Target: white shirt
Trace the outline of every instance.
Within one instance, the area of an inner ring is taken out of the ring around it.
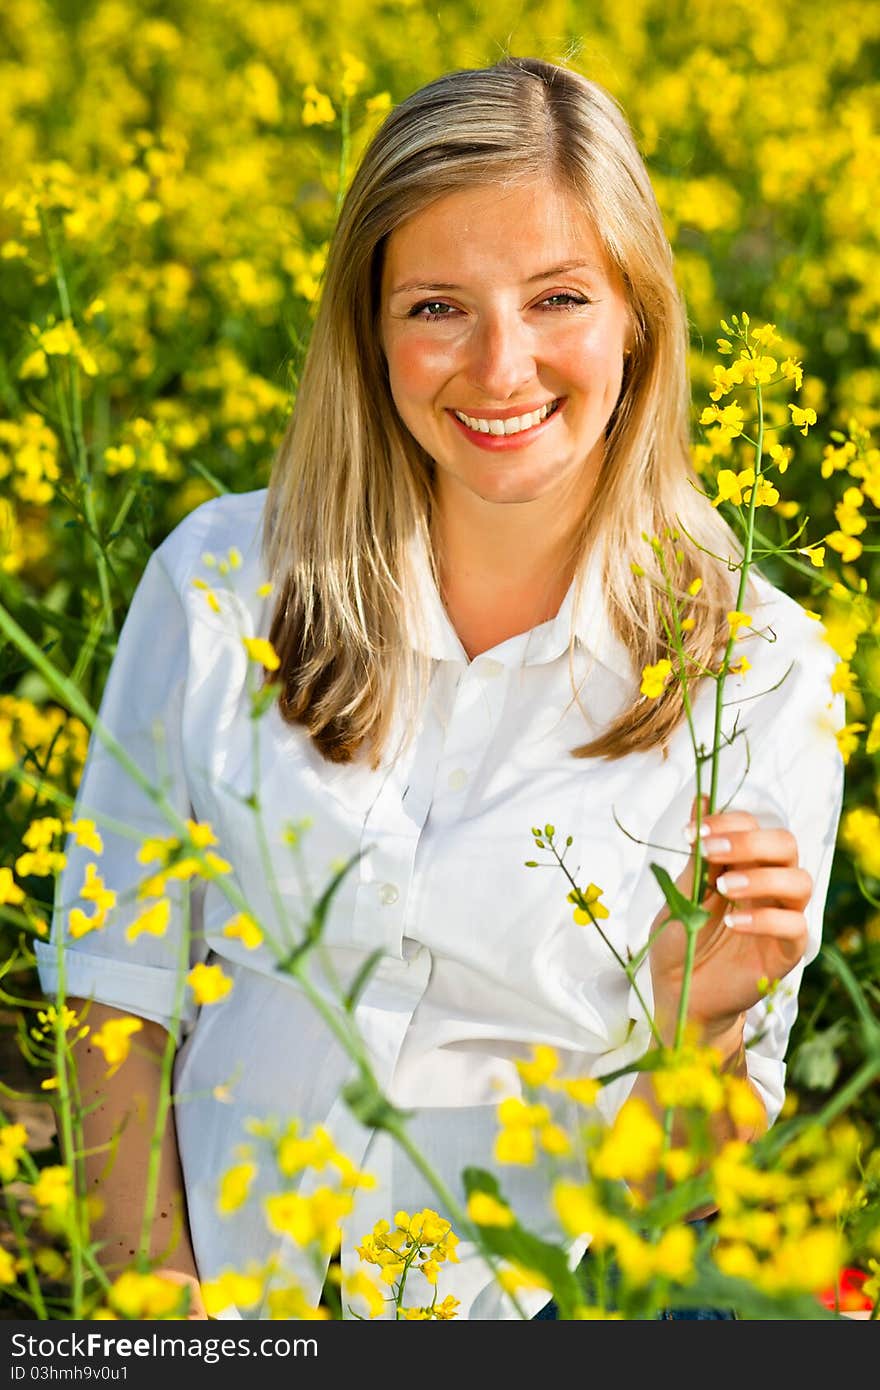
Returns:
[[[684,724],[667,747],[608,761],[570,755],[631,701],[639,676],[606,619],[598,563],[594,560],[576,613],[571,589],[557,617],[468,661],[424,563],[418,592],[434,674],[416,735],[405,753],[379,767],[331,764],[272,707],[259,726],[259,794],[289,943],[340,861],[364,851],[333,901],[323,936],[333,968],[348,982],[376,946],[385,952],[356,1006],[356,1020],[379,1081],[393,1103],[416,1110],[412,1137],[463,1204],[462,1168],[472,1163],[490,1169],[524,1225],[564,1244],[574,1265],[587,1242],[565,1242],[554,1222],[542,1169],[494,1163],[497,1102],[522,1091],[514,1063],[541,1041],[558,1049],[567,1076],[604,1075],[642,1054],[650,1039],[633,991],[596,930],[576,925],[561,870],[525,867],[525,860],[550,858],[535,849],[530,827],[551,823],[574,842],[567,859],[580,887],[596,882],[611,913],[604,925],[620,954],[639,951],[662,900],[650,863],[678,874],[686,861],[685,829],[694,796],[694,758]],[[197,508],[163,541],[148,563],[127,615],[101,705],[101,719],[153,781],[163,781],[178,812],[212,825],[238,886],[269,929],[279,928],[247,796],[252,788],[252,734],[242,636],[267,636],[274,596],[256,597],[265,577],[259,535],[265,491],[220,497]],[[340,1149],[379,1179],[376,1189],[361,1191],[343,1238],[343,1270],[360,1266],[355,1247],[380,1218],[442,1204],[386,1134],[363,1127],[340,1096],[355,1067],[294,980],[274,970],[275,955],[265,943],[253,951],[221,932],[235,911],[217,887],[197,880],[191,898],[195,939],[190,958],[219,962],[235,984],[225,1000],[196,1010],[188,989],[175,1075],[177,1129],[195,1255],[203,1281],[280,1248],[261,1218],[260,1198],[283,1184],[264,1162],[248,1202],[230,1217],[217,1214],[218,1179],[233,1163],[249,1116],[327,1125]],[[764,602],[752,620],[768,636],[743,639],[753,670],[727,684],[724,728],[746,730],[722,756],[721,799],[792,830],[815,886],[808,910],[810,949],[768,1008],[764,1000],[747,1015],[748,1070],[774,1120],[783,1100],[785,1054],[803,965],[816,955],[842,797],[842,763],[833,734],[844,715],[827,682],[836,657],[798,603],[755,576]],[[125,942],[125,926],[140,909],[132,891],[150,870],[135,860],[138,843],[102,829],[101,875],[121,899],[105,927],[67,944],[67,990],[172,1026],[181,925],[179,884],[169,932]],[[161,815],[93,736],[75,814],[112,816],[146,836],[172,833]],[[438,1293],[460,1299],[459,1318],[501,1319],[519,1316],[471,1246],[462,1241],[460,1263],[442,1266]],[[56,992],[56,937],[75,903],[92,853],[70,843],[50,943],[36,945],[42,987]],[[316,1301],[322,1280],[302,1252],[283,1240],[282,1261]],[[244,558],[225,591],[200,557],[236,546]],[[707,681],[695,699],[699,737],[711,745],[714,685]],[[631,1088],[631,1076],[600,1092],[599,1109],[609,1121]],[[283,838],[284,824],[309,816],[301,864]],[[431,1291],[421,1275],[411,1275],[406,1303],[429,1302]],[[214,583],[222,611],[211,611],[197,578]],[[549,1297],[540,1291],[520,1296],[530,1317]],[[648,965],[638,983],[651,1003]],[[573,667],[568,652],[572,623],[577,637]],[[231,1102],[211,1095],[230,1082]],[[312,1173],[301,1190],[327,1178]],[[261,1306],[240,1316],[267,1317]]]

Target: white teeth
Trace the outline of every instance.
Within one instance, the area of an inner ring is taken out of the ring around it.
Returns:
[[[540,407],[537,411],[518,417],[511,417],[505,420],[470,417],[459,411],[455,411],[456,416],[472,430],[496,436],[505,435],[512,435],[535,426],[545,419],[556,407],[558,402],[554,401]]]

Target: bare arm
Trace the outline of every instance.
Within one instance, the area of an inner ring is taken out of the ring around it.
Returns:
[[[110,1078],[104,1054],[86,1038],[75,1047],[74,1056],[83,1109],[88,1111],[83,1118],[84,1148],[88,1151],[85,1163],[87,1191],[100,1197],[104,1209],[92,1221],[92,1236],[103,1244],[97,1258],[111,1278],[129,1264],[138,1248],[146,1196],[151,1141],[160,1089],[162,1057],[169,1037],[165,1029],[150,1020],[143,1020],[143,1029],[134,1036],[131,1052],[124,1064]],[[206,1318],[188,1226],[183,1183],[172,1107],[163,1136],[158,1192],[148,1254],[159,1261],[159,1273],[190,1286],[190,1318]],[[122,1010],[72,997],[67,1002],[81,1014],[87,1007],[90,1030],[95,1032],[105,1021],[128,1016]]]

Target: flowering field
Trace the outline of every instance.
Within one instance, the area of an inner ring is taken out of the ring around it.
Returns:
[[[75,789],[121,621],[149,553],[178,521],[208,497],[263,487],[297,389],[335,216],[358,153],[391,105],[443,70],[488,64],[507,52],[567,61],[619,98],[645,157],[663,210],[690,316],[695,466],[713,503],[750,528],[756,563],[821,621],[837,659],[829,692],[846,696],[845,725],[834,730],[848,767],[845,804],[825,917],[825,949],[807,971],[789,1057],[789,1101],[761,1166],[729,1152],[711,1178],[721,1214],[719,1254],[708,1260],[666,1193],[649,1210],[649,1238],[617,1188],[640,1177],[632,1153],[662,1152],[663,1136],[632,1110],[614,1133],[586,1132],[596,1184],[557,1175],[552,1198],[565,1236],[591,1231],[624,1270],[623,1316],[645,1317],[690,1285],[758,1316],[817,1317],[840,1268],[867,1274],[865,1303],[880,1306],[880,1164],[874,1144],[880,1121],[880,631],[877,596],[880,489],[880,144],[876,66],[880,8],[871,5],[640,0],[631,4],[356,0],[330,8],[317,0],[7,0],[0,14],[0,725],[0,907],[3,1049],[14,1084],[0,1087],[0,1177],[7,1191],[7,1223],[0,1246],[0,1299],[19,1316],[176,1316],[180,1292],[137,1263],[110,1285],[95,1262],[78,1171],[69,1053],[87,1025],[41,1003],[31,942],[46,933]],[[502,1195],[481,1178],[477,1153],[468,1209],[389,1214],[387,1227],[363,1234],[363,1273],[319,1310],[262,1271],[232,1271],[207,1292],[211,1309],[267,1298],[267,1317],[337,1316],[340,1296],[368,1318],[392,1295],[399,1316],[455,1317],[455,1234],[481,1240],[512,1288],[548,1287],[567,1316],[610,1316],[604,1290],[575,1291],[560,1271],[557,1250],[522,1233]],[[251,1138],[279,1173],[268,1225],[328,1254],[358,1176],[326,1135],[301,1135],[287,1117]],[[546,1050],[522,1071],[531,1105],[499,1113],[499,1153],[512,1163],[565,1158],[575,1140],[554,1130],[543,1100],[562,1085]],[[191,825],[154,853],[158,874],[222,874],[208,827]],[[723,1099],[705,1057],[670,1066],[668,1103],[706,1112]],[[100,877],[100,827],[79,822],[74,832],[97,856],[70,934],[102,929],[112,901]],[[311,1164],[335,1172],[321,1211],[293,1209],[292,1180]],[[244,1158],[217,1196],[222,1211],[247,1201],[253,1157]],[[125,1065],[137,1028],[92,1035],[112,1068]],[[188,982],[206,1008],[223,996],[219,977],[201,974]],[[695,1173],[686,1151],[670,1152],[666,1172],[677,1185]],[[413,1304],[403,1286],[412,1267],[437,1295]],[[748,445],[756,407],[768,431],[764,456]],[[675,663],[646,671],[644,694],[657,694]],[[574,893],[574,910],[595,924],[597,898]],[[260,929],[240,903],[234,929],[244,938]],[[147,918],[141,931],[161,929],[161,891]],[[586,1085],[568,1097],[588,1111],[594,1096]],[[236,555],[215,558],[221,588]]]

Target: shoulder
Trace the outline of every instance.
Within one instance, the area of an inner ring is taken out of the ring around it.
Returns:
[[[261,569],[262,523],[267,492],[266,488],[247,492],[223,494],[197,506],[169,533],[156,549],[155,557],[178,588],[185,584],[197,568],[204,568],[206,554],[218,561],[228,561],[230,551],[235,555],[237,569],[245,568],[250,572]]]

